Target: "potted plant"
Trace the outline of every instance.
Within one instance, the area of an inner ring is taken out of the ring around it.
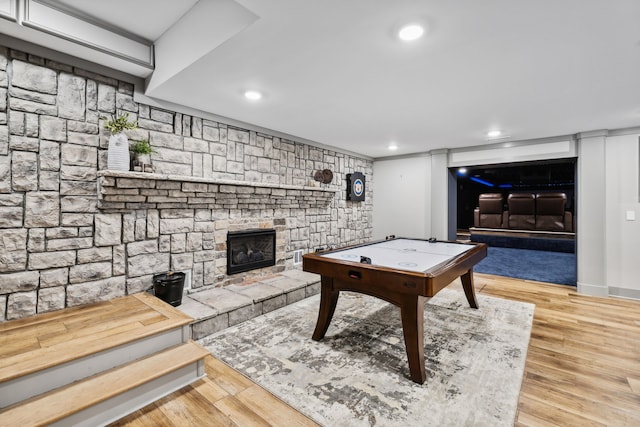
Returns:
[[[103,127],[111,133],[109,140],[108,153],[108,169],[125,171],[129,171],[130,162],[129,159],[129,152],[128,139],[124,131],[129,130],[137,129],[137,121],[129,121],[129,113],[124,112],[110,119],[103,117],[100,118],[107,120],[104,124]]]
[[[141,170],[144,171],[147,167],[151,165],[151,161],[150,154],[155,151],[147,139],[141,139],[143,140],[134,141],[130,148],[130,149],[134,154],[135,165],[141,166]]]

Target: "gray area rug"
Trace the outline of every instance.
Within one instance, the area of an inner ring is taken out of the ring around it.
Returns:
[[[202,342],[214,355],[322,425],[333,426],[512,426],[515,418],[533,317],[534,305],[478,295],[479,309],[470,309],[462,291],[445,289],[425,304],[425,360],[427,379],[423,386],[409,380],[409,372],[398,308],[381,300],[361,294],[342,292],[332,322],[324,339],[320,343],[312,340],[319,304],[319,295],[315,296],[227,329],[207,338]]]

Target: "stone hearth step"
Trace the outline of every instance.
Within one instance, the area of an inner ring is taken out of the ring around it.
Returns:
[[[195,320],[192,324],[192,338],[198,340],[224,329],[316,294],[320,292],[320,276],[299,270],[289,270],[259,281],[197,291],[183,296],[182,303],[177,308]]]

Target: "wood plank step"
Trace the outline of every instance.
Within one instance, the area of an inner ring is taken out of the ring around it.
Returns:
[[[76,307],[0,324],[0,385],[5,382],[110,349],[166,331],[188,325],[192,322],[191,318],[175,308],[146,293],[140,293],[104,302]]]
[[[10,426],[44,426],[61,420],[127,392],[195,362],[202,360],[210,353],[194,342],[190,341],[186,343],[166,350],[148,357],[111,370],[33,398],[0,411],[0,424]],[[121,416],[136,409],[135,406]]]

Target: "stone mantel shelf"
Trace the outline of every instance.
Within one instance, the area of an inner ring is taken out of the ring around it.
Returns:
[[[186,182],[211,184],[248,187],[265,188],[271,188],[291,190],[312,191],[319,191],[333,194],[339,190],[333,189],[309,186],[256,182],[219,179],[200,177],[141,172],[125,171],[103,170],[97,173],[98,177],[130,178],[134,179],[157,180],[165,181]]]
[[[129,211],[139,209],[185,208],[232,209],[294,209],[323,208],[330,204],[339,190],[319,187],[244,181],[151,173],[104,170],[98,172],[98,206],[101,210],[118,211]]]

